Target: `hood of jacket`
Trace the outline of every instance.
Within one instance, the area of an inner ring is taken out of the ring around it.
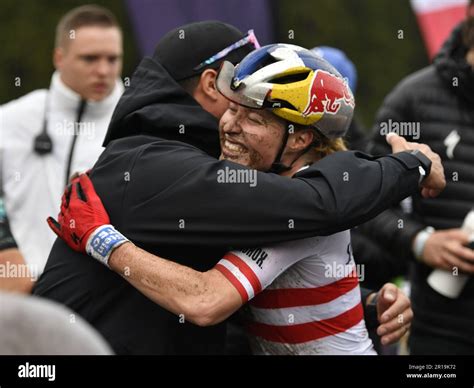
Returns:
[[[220,153],[218,126],[216,118],[202,108],[197,101],[178,84],[158,61],[150,57],[145,57],[138,66],[131,80],[131,85],[127,87],[115,109],[104,143],[104,147],[113,140],[136,135],[149,135],[164,139],[184,142],[199,148],[212,156],[217,157]]]
[[[433,62],[436,68],[438,73],[445,83],[446,83],[452,88],[454,87],[455,92],[463,99],[470,103],[474,103],[474,72],[471,66],[467,63],[466,58],[467,50],[462,41],[462,30],[465,22],[462,22],[454,29],[450,36],[443,45]]]

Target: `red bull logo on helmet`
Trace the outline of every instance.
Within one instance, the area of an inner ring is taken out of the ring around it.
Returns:
[[[324,70],[318,69],[315,73],[310,86],[308,104],[303,112],[304,117],[314,114],[321,114],[325,113],[332,114],[336,114],[341,107],[341,102],[354,108],[355,104],[354,99],[346,80],[336,76]]]

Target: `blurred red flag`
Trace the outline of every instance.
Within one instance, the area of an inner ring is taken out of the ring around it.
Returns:
[[[466,17],[467,0],[411,0],[412,7],[415,12],[430,59],[438,52],[443,43],[449,35],[453,28]]]

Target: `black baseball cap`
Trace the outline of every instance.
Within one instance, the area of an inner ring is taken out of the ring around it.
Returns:
[[[246,44],[241,47],[231,50],[227,55],[209,64],[204,63],[219,52],[244,38],[244,34],[234,26],[218,21],[203,21],[189,24],[179,27],[167,33],[157,44],[153,57],[162,64],[175,81],[180,81],[195,76],[210,68],[217,69],[224,60],[230,61],[234,65],[238,64],[247,54],[254,50],[254,45],[250,44]]]

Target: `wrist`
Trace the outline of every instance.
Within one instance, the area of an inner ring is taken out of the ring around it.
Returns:
[[[110,256],[115,249],[129,240],[118,231],[110,224],[106,224],[99,227],[92,232],[87,241],[86,246],[86,253],[108,267],[109,267],[109,262]]]
[[[419,232],[418,233],[415,237],[413,241],[412,250],[414,256],[418,261],[422,262],[423,258],[423,254],[426,243],[429,238],[435,231],[434,227],[429,226]]]
[[[111,251],[109,258],[108,263],[109,268],[116,272],[120,273],[124,272],[126,268],[130,263],[126,259],[124,260],[128,256],[132,255],[133,249],[137,247],[130,241],[126,241],[115,248]]]
[[[429,176],[431,171],[432,161],[424,154],[419,150],[415,149],[415,150],[410,151],[410,154],[416,157],[420,163],[419,169],[420,173],[420,178],[419,183],[421,184],[424,179]]]

